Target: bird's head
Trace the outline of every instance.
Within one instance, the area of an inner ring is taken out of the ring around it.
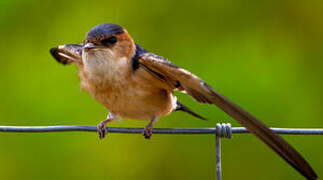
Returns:
[[[135,45],[133,40],[125,29],[119,25],[107,23],[108,24],[102,24],[98,25],[93,28],[88,32],[84,41],[83,54],[83,62],[92,59],[100,59],[100,61],[117,61],[124,58],[131,59],[135,53]]]

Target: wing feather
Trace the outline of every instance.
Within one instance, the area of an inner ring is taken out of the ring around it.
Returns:
[[[71,44],[61,45],[57,47],[50,49],[50,52],[53,57],[60,63],[64,65],[73,63],[78,64],[82,64],[82,54],[83,44],[81,43],[79,44]]]
[[[139,64],[152,71],[162,75],[165,78],[161,79],[174,90],[176,89],[183,90],[189,95],[197,101],[201,103],[214,104],[216,105],[246,128],[260,139],[277,153],[299,172],[309,179],[317,179],[317,175],[311,167],[303,157],[290,145],[282,138],[271,130],[263,123],[243,109],[213,89],[203,81],[193,74],[186,70],[170,63],[169,61],[159,56],[149,53],[145,53],[138,58]]]

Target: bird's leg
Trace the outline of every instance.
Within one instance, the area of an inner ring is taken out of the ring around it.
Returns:
[[[153,127],[153,123],[155,122],[157,118],[155,117],[153,117],[150,121],[148,125],[144,128],[143,133],[143,137],[144,135],[145,139],[150,139],[150,138],[152,134]]]
[[[107,130],[106,123],[114,121],[115,119],[111,113],[109,113],[106,120],[100,122],[97,126],[97,131],[99,135],[100,140],[101,139],[105,138],[105,136],[107,132]]]

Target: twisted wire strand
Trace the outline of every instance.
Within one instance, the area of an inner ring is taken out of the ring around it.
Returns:
[[[231,124],[229,123],[217,123],[216,126],[216,136],[222,137],[223,138],[227,138],[231,139],[232,137],[232,131]]]

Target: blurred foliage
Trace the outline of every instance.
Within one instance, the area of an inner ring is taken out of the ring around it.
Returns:
[[[49,49],[60,44],[81,42],[89,29],[98,24],[106,22],[116,23],[125,27],[137,43],[149,50],[168,58],[174,63],[186,68],[199,76],[219,91],[258,117],[268,125],[279,127],[323,127],[322,93],[323,89],[322,76],[323,4],[320,0],[306,1],[299,0],[273,1],[214,0],[204,1],[174,1],[170,0],[152,1],[147,0],[127,1],[123,0],[111,1],[72,1],[54,0],[50,1],[32,0],[27,1],[15,0],[0,0],[0,33],[1,37],[0,74],[1,89],[0,120],[1,125],[96,125],[106,117],[107,111],[87,94],[79,91],[79,83],[76,67],[70,66],[63,67],[50,56]],[[122,179],[215,179],[214,146],[214,135],[191,136],[154,135],[149,142],[139,135],[109,134],[107,139],[99,141],[95,133],[72,133],[28,134],[7,133],[0,135],[1,179]],[[223,163],[224,179],[304,179],[290,167],[267,147],[252,135],[236,135],[233,140],[223,140]],[[196,111],[208,117],[209,121],[205,122],[183,113],[176,112],[169,116],[161,118],[155,127],[214,127],[217,122],[230,122],[235,126],[239,125],[214,106],[200,105],[185,95],[178,94],[179,99]],[[321,151],[323,147],[321,136],[283,136],[304,155],[320,176],[323,176]],[[124,120],[109,125],[125,127],[144,127],[147,122],[131,120]]]

